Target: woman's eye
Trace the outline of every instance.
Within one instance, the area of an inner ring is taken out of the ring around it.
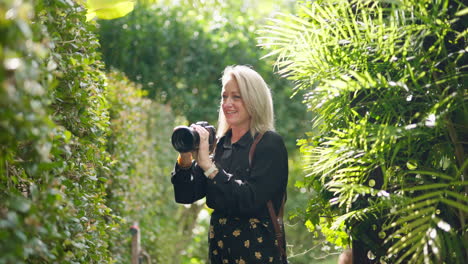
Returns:
[[[229,99],[227,98],[231,98],[231,100],[241,100],[241,96],[239,95],[231,95],[233,96],[226,95],[222,95],[222,99],[225,101]]]

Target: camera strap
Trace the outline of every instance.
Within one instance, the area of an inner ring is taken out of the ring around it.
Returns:
[[[277,244],[280,255],[280,259],[281,259],[283,263],[287,263],[287,257],[284,244],[285,240],[284,232],[283,227],[283,219],[285,199],[285,195],[283,195],[282,203],[281,204],[278,215],[276,215],[272,201],[268,199],[267,205],[270,216],[275,232],[276,237],[278,244]],[[253,157],[256,147],[258,143],[263,137],[264,133],[259,133],[255,138],[251,146],[249,153],[249,165],[251,169],[253,162]]]

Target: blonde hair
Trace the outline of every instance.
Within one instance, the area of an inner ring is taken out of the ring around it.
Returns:
[[[272,96],[269,88],[262,77],[254,70],[247,66],[239,65],[229,66],[224,69],[222,79],[221,77],[223,89],[226,84],[231,78],[235,78],[239,87],[240,93],[248,113],[251,117],[250,126],[250,132],[253,137],[258,132],[262,133],[274,130],[274,116]],[[218,126],[217,134],[218,138],[223,137],[230,128],[226,121],[222,107],[222,98],[221,100],[219,111]]]

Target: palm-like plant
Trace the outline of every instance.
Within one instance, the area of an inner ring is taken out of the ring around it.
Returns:
[[[280,15],[262,30],[259,40],[261,46],[271,51],[268,56],[276,56],[278,72],[296,83],[296,89],[307,91],[305,102],[315,114],[313,132],[302,148],[309,173],[305,181],[316,195],[307,211],[312,222],[317,225],[319,216],[330,217],[329,226],[336,228],[344,225],[353,242],[355,261],[401,263],[461,263],[468,258],[467,243],[468,185],[466,181],[468,162],[466,158],[468,126],[467,90],[467,34],[466,23],[468,10],[462,2],[445,0],[377,1],[336,1],[316,1],[301,5],[298,15]]]

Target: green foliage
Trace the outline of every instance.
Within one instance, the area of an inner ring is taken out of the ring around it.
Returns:
[[[139,222],[142,233],[142,245],[160,245],[150,252],[152,259],[165,263],[173,263],[172,255],[176,255],[171,240],[181,238],[168,230],[177,229],[172,216],[181,210],[172,201],[169,177],[174,154],[167,140],[174,126],[170,109],[144,98],[145,92],[117,73],[112,73],[106,78],[100,58],[94,24],[85,22],[85,10],[71,2],[47,1],[26,2],[4,1],[0,6],[0,25],[0,79],[2,86],[0,97],[1,128],[0,141],[0,263],[126,263],[130,258],[128,223]]]
[[[392,263],[462,263],[466,258],[466,244],[467,184],[462,176],[468,174],[466,164],[468,111],[466,100],[466,60],[466,11],[466,6],[458,1],[415,1],[402,2],[356,1],[318,1],[304,4],[297,15],[282,15],[263,28],[262,46],[271,50],[269,55],[277,57],[279,72],[296,83],[296,89],[306,91],[305,101],[315,116],[313,122],[314,130],[301,146],[308,174],[301,185],[309,188],[313,195],[306,213],[312,223],[337,230],[343,225],[354,241],[360,241],[364,251],[370,250],[376,261],[383,260]],[[325,224],[319,217],[328,217],[336,220]]]
[[[141,244],[144,251],[157,263],[180,263],[178,251],[176,244],[183,239],[182,235],[174,231],[178,229],[178,222],[174,220],[174,215],[178,214],[182,208],[173,201],[172,185],[170,181],[170,175],[176,154],[169,141],[170,136],[176,120],[169,107],[155,103],[145,97],[146,92],[130,81],[120,73],[113,71],[108,76],[109,89],[108,100],[112,106],[110,110],[111,123],[110,127],[113,132],[108,139],[108,150],[112,157],[113,163],[111,181],[107,188],[108,200],[112,202],[111,207],[124,217],[127,223],[137,222],[141,231]],[[130,259],[129,252],[130,235],[126,232],[113,248],[114,253],[122,258],[117,262],[126,263]]]
[[[324,235],[325,231],[323,227],[318,228],[311,222],[308,214],[302,212],[307,208],[312,195],[303,187],[301,183],[305,174],[303,170],[303,165],[299,152],[294,152],[289,154],[289,170],[288,197],[285,209],[285,230],[287,241],[287,246],[288,260],[292,263],[298,264],[321,263],[337,263],[336,256],[338,252],[337,246],[328,241],[332,236],[328,236]],[[322,221],[328,220],[323,217]]]
[[[28,2],[17,5],[13,1],[1,4],[2,14],[7,14],[2,20],[2,103],[1,194],[1,263],[75,263],[85,261],[91,263],[113,262],[108,247],[113,234],[109,231],[118,226],[118,221],[113,220],[110,208],[106,206],[104,189],[108,176],[106,169],[109,163],[109,157],[105,151],[105,136],[108,131],[108,105],[104,96],[104,80],[96,49],[97,41],[94,35],[89,33],[93,26],[85,23],[83,10],[70,3],[50,1],[38,1],[33,4]],[[62,17],[68,18],[64,24]]]

